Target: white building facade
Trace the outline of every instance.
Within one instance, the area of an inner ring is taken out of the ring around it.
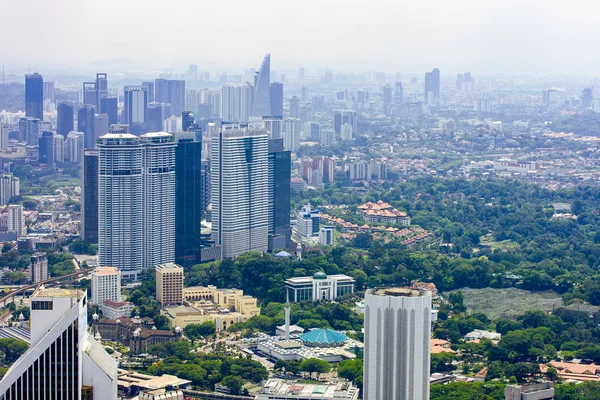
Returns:
[[[91,304],[101,305],[104,301],[109,300],[115,302],[120,302],[121,298],[121,274],[118,268],[112,267],[98,267],[92,272],[91,287],[92,295]]]
[[[329,301],[334,300],[338,297],[350,293],[354,292],[355,281],[352,277],[345,275],[327,275],[322,272],[318,272],[312,276],[288,278],[285,283],[290,302],[315,301]]]
[[[15,232],[18,238],[26,235],[27,231],[26,230],[25,221],[24,210],[22,205],[8,205],[8,232]]]
[[[365,400],[393,400],[416,399],[428,400],[430,396],[430,348],[431,326],[431,296],[415,289],[401,288],[388,288],[386,289],[368,289],[365,296],[365,332],[363,394]]]
[[[267,252],[268,245],[268,135],[260,123],[254,124],[225,124],[220,131],[214,133],[211,139],[212,152],[211,165],[212,221],[212,238],[216,244],[221,246],[223,258],[232,258],[252,250]]]

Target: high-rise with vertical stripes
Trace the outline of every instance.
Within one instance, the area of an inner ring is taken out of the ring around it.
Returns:
[[[253,250],[266,252],[268,247],[269,212],[268,187],[268,134],[263,128],[263,123],[251,123],[249,124],[224,124],[220,130],[213,133],[211,140],[212,153],[211,164],[212,214],[212,238],[222,249],[222,257],[232,258]]]
[[[114,266],[121,269],[123,280],[137,280],[143,268],[152,268],[159,264],[175,261],[175,143],[172,135],[164,132],[143,134],[139,137],[129,134],[106,134],[99,139],[97,147],[99,153],[98,170],[98,246],[99,262],[101,266]]]

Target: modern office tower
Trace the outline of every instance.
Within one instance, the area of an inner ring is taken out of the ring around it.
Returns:
[[[159,264],[175,261],[175,210],[176,198],[175,151],[177,144],[174,140],[173,135],[163,132],[155,132],[141,135],[140,140],[143,147],[143,196],[144,246],[143,250],[144,256],[144,268],[151,268]]]
[[[9,133],[10,129],[8,125],[4,124],[0,124],[0,149],[5,151],[8,147],[9,143]]]
[[[83,82],[82,95],[82,104],[86,105],[97,106],[97,101],[96,82]]]
[[[182,113],[182,131],[186,132],[189,128],[193,127],[195,123],[194,114],[190,111],[185,111],[183,112]]]
[[[304,124],[312,120],[312,104],[310,103],[301,103],[299,106],[299,119],[301,127],[304,127]]]
[[[98,185],[99,181],[99,152],[96,150],[83,150],[82,177],[82,190],[81,209],[82,213],[81,220],[81,239],[91,244],[98,244],[98,229],[99,207],[98,208],[99,189]]]
[[[100,305],[105,301],[121,302],[121,273],[118,268],[109,266],[105,267],[98,267],[92,272],[91,283],[91,289],[92,295],[91,304]]]
[[[275,82],[270,84],[270,116],[276,116],[283,117],[283,83]]]
[[[300,114],[299,107],[299,100],[296,96],[292,96],[290,100],[290,110],[289,117],[292,118],[299,118]]]
[[[84,141],[84,137],[83,133],[74,131],[67,134],[67,139],[65,143],[65,160],[74,163],[81,163],[83,157]]]
[[[326,146],[330,146],[335,144],[336,142],[336,135],[334,130],[332,129],[327,129],[327,128],[321,130],[321,137],[320,141],[321,145]]]
[[[491,110],[489,102],[486,94],[484,93],[479,93],[477,97],[474,101],[474,111],[479,112],[490,112]]]
[[[397,107],[403,103],[403,87],[402,82],[399,81],[395,83],[394,102],[394,103]]]
[[[319,141],[321,136],[321,128],[319,123],[315,122],[306,122],[304,126],[304,130],[305,136],[311,140],[315,141]]]
[[[51,167],[54,165],[54,146],[53,133],[44,131],[39,139],[39,163]]]
[[[296,118],[290,118],[285,121],[284,142],[284,148],[285,150],[294,152],[298,150],[300,146],[300,120]]]
[[[296,213],[296,218],[297,222],[294,230],[296,234],[302,238],[308,238],[318,236],[319,232],[320,222],[319,209],[313,209],[309,203],[308,205],[304,205],[300,211]]]
[[[333,245],[334,243],[334,233],[335,231],[333,226],[324,226],[320,228],[319,233],[319,244],[322,245]]]
[[[95,114],[94,118],[93,141],[91,144],[95,144],[98,138],[109,132],[109,127],[108,114],[102,113],[104,114]],[[92,148],[93,146],[89,147]]]
[[[154,82],[150,81],[143,81],[141,85],[143,87],[144,87],[147,93],[147,101],[148,103],[155,102],[155,86]]]
[[[175,258],[177,263],[186,267],[200,263],[201,231],[202,216],[204,212],[203,193],[206,188],[202,186],[202,142],[185,138],[179,140],[175,152],[176,195],[175,200]]]
[[[593,88],[584,88],[582,94],[581,99],[582,107],[587,108],[588,108],[592,107],[593,101]]]
[[[123,123],[131,125],[134,124],[142,124],[145,120],[144,118],[145,110],[148,104],[148,96],[147,87],[142,86],[126,85],[124,88],[124,100]]]
[[[26,117],[36,118],[43,121],[43,77],[37,72],[33,74],[27,74],[25,77],[25,107]]]
[[[25,219],[23,211],[23,206],[14,204],[8,206],[8,227],[7,231],[16,233],[17,237],[18,238],[27,234],[25,223]]]
[[[425,103],[429,105],[439,102],[440,96],[440,73],[439,69],[435,68],[430,72],[425,73],[425,80],[424,93]]]
[[[426,400],[430,398],[430,349],[431,327],[431,295],[422,293],[418,290],[405,288],[368,289],[365,295],[365,331],[363,396],[365,400],[390,400],[421,399]]]
[[[13,365],[6,373],[0,383],[0,398],[4,400],[30,399],[118,399],[117,384],[117,363],[92,336],[87,330],[87,299],[84,291],[68,289],[45,288],[41,286],[30,298],[30,324],[31,338],[29,348]]]
[[[383,100],[383,105],[386,109],[390,107],[392,104],[392,87],[389,85],[387,85],[383,87],[383,97],[382,102]]]
[[[73,131],[74,127],[74,104],[69,101],[62,101],[58,103],[57,116],[57,133],[66,137],[69,132]]]
[[[97,73],[96,76],[95,86],[96,92],[96,104],[98,109],[100,109],[99,113],[106,113],[101,108],[101,101],[102,97],[108,95],[108,82],[106,73]]]
[[[95,120],[95,108],[90,105],[83,105],[78,112],[78,131],[84,133],[84,145],[86,149],[90,149],[94,148],[95,144],[95,130],[94,126]]]
[[[183,303],[183,283],[184,269],[179,265],[172,263],[165,263],[156,266],[156,299],[160,304],[162,308],[167,305],[175,305]]]
[[[300,101],[303,102],[309,102],[309,98],[308,89],[306,86],[302,86],[301,89]]]
[[[37,118],[33,118],[27,117],[25,118],[20,118],[19,123],[19,140],[25,142],[29,145],[38,145],[38,140],[41,135],[41,121]]]
[[[200,200],[202,213],[201,218],[203,219],[207,218],[207,211],[211,202],[211,162],[210,158],[205,158],[201,160],[201,202]],[[206,154],[206,155],[210,157],[210,146]],[[203,149],[202,151],[205,155],[205,151],[204,140],[203,142]]]
[[[288,248],[290,244],[291,235],[290,214],[291,184],[291,152],[283,150],[283,139],[271,139],[268,143],[269,150],[268,157],[268,172],[269,224],[269,252],[275,249]]]
[[[162,127],[162,131],[169,133],[173,133],[181,132],[182,130],[182,122],[181,117],[171,116],[170,117],[163,121]]]
[[[558,91],[556,90],[545,90],[544,89],[542,98],[544,106],[547,108],[556,108],[558,105]]]
[[[283,139],[283,122],[282,117],[263,117],[264,128],[268,131],[269,139]]]
[[[253,92],[253,88],[250,86],[245,84],[243,85],[227,85],[223,86],[221,99],[222,101],[221,113],[223,121],[232,122],[248,122],[252,112]]]
[[[471,72],[466,72],[463,74],[457,74],[457,78],[456,80],[455,87],[457,91],[468,90],[473,90],[475,82],[472,76]]]
[[[216,90],[218,91],[211,91],[209,94],[209,103],[211,107],[212,112],[212,116],[215,118],[221,118],[222,114],[222,94],[221,90]]]
[[[268,134],[257,124],[225,124],[211,138],[212,155],[211,162],[212,238],[222,249],[222,257],[232,258],[252,250],[267,251],[268,242]]]
[[[352,110],[336,110],[334,114],[334,130],[337,135],[341,135],[342,131],[342,126],[347,123],[352,129],[352,133],[355,137],[357,133],[357,115],[356,111]]]
[[[49,100],[52,104],[55,100],[54,82],[49,82],[45,81],[47,82],[43,82],[43,100]]]
[[[299,70],[299,79],[304,79],[305,75],[305,71],[304,67],[300,67]]]
[[[252,116],[259,117],[267,116],[271,115],[270,102],[270,54],[267,54],[264,58],[260,70],[256,74],[254,78],[254,95],[252,112]]]
[[[65,162],[65,140],[63,136],[57,134],[53,134],[52,139],[53,137],[53,151],[54,161],[55,163],[59,163],[61,164]]]
[[[30,279],[31,283],[37,283],[48,279],[48,258],[46,253],[36,252],[30,258]]]
[[[20,179],[12,174],[2,174],[0,177],[0,206],[6,206],[12,197],[20,195]]]
[[[118,124],[118,98],[115,96],[103,95],[100,99],[99,114],[108,114],[108,122],[109,126],[113,124]]]
[[[175,115],[180,115],[185,109],[185,81],[183,80],[155,79],[155,102],[170,103],[172,112]]]
[[[138,137],[130,134],[107,134],[100,138],[97,145],[98,169],[97,199],[98,221],[98,253],[100,266],[114,266],[121,269],[123,280],[136,280],[144,267],[144,187],[143,162],[144,156],[142,146]],[[84,160],[84,175],[86,179],[85,166],[87,160]],[[87,202],[87,197],[83,200]]]
[[[148,132],[157,132],[163,130],[163,123],[171,114],[171,105],[167,103],[159,103],[155,102],[153,103],[148,103],[145,111],[144,122],[144,130]]]

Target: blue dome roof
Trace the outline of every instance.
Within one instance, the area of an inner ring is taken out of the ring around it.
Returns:
[[[305,344],[310,345],[324,345],[328,346],[333,345],[340,345],[348,340],[348,336],[339,332],[329,329],[315,329],[300,335],[300,338]]]
[[[275,255],[275,257],[286,258],[292,257],[291,254],[285,251],[281,251]]]

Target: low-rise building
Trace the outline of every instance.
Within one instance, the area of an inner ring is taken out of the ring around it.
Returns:
[[[398,210],[389,204],[380,200],[376,203],[368,202],[357,207],[357,214],[362,215],[365,222],[376,223],[389,223],[405,225],[410,225],[410,217],[404,212]]]
[[[246,321],[250,316],[244,315],[238,312],[232,312],[225,308],[217,308],[213,303],[207,302],[199,302],[192,306],[179,306],[169,307],[161,310],[161,314],[167,317],[171,328],[176,327],[184,328],[190,324],[201,324],[208,321],[214,321],[217,332],[224,331],[235,323]]]
[[[129,302],[117,302],[109,300],[105,300],[99,307],[102,312],[103,316],[107,319],[115,320],[121,317],[130,317],[135,307],[133,303]]]
[[[278,379],[269,379],[254,400],[282,399],[280,400],[295,399],[327,400],[331,399],[344,400],[358,400],[359,390],[352,382],[342,382],[330,384],[321,383],[313,384],[308,384],[297,382],[290,382]]]
[[[544,381],[542,382],[536,382],[519,385],[507,385],[505,389],[505,400],[550,400],[554,399],[554,382]]]
[[[334,300],[338,297],[354,291],[355,280],[351,277],[346,275],[327,275],[322,272],[318,272],[312,276],[290,278],[285,281],[286,289],[291,302],[312,301],[329,301]]]
[[[493,332],[482,330],[476,329],[471,332],[465,335],[465,339],[468,341],[473,340],[488,339],[493,341],[496,340],[500,340],[502,335],[500,334],[502,333]]]

